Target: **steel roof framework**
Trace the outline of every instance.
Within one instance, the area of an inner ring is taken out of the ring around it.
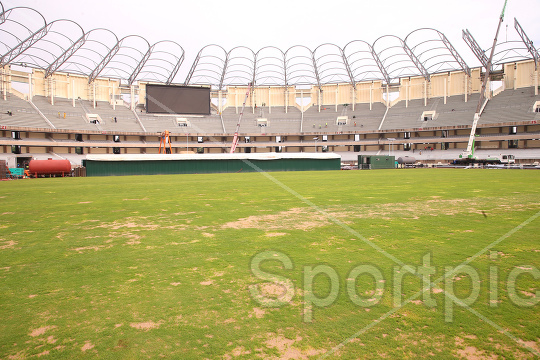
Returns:
[[[295,45],[284,51],[273,46],[264,47],[257,51],[241,46],[226,50],[221,46],[213,44],[203,47],[198,53],[183,84],[191,85],[207,85],[220,89],[230,86],[247,86],[250,82],[257,86],[293,86],[314,85],[320,87],[325,84],[348,83],[353,84],[364,81],[381,81],[391,84],[404,77],[422,76],[429,81],[431,74],[452,71],[462,71],[470,75],[470,68],[443,33],[431,28],[421,28],[411,32],[403,39],[393,35],[381,36],[371,44],[361,40],[351,41],[343,47],[330,43],[321,44],[313,50],[303,45]],[[179,82],[174,80],[185,58],[184,49],[176,42],[165,40],[151,44],[141,36],[129,35],[120,39],[108,29],[94,29],[86,32],[76,23],[70,20],[56,20],[50,23],[36,10],[25,7],[17,7],[6,10],[0,1],[0,65],[16,64],[45,70],[46,78],[56,72],[65,72],[88,76],[89,82],[94,81],[98,76],[118,79],[127,85],[142,81],[170,84]],[[523,41],[514,41],[498,44],[493,63],[500,68],[502,63],[533,58],[538,64],[537,52],[516,19],[515,28]],[[463,31],[463,38],[482,64],[485,54],[468,31]]]

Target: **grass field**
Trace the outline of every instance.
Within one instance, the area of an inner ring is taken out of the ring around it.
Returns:
[[[119,359],[157,358],[192,359],[338,359],[415,358],[525,359],[538,357],[540,348],[540,171],[499,170],[419,169],[401,170],[305,172],[200,175],[40,179],[0,182],[0,359],[22,359],[36,356],[58,359],[90,358]],[[422,293],[422,271],[433,266],[432,288]],[[468,270],[450,272],[468,260]],[[267,307],[282,299],[289,300],[279,306]],[[369,269],[371,273],[351,272],[355,269]],[[456,299],[466,299],[466,307]],[[253,259],[267,259],[259,264]]]

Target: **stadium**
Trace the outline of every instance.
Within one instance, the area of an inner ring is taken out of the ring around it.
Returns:
[[[495,48],[480,119],[472,129],[490,51],[479,44],[468,30],[463,30],[463,39],[482,66],[470,67],[444,34],[433,28],[422,28],[411,32],[402,39],[394,35],[381,36],[371,44],[361,40],[351,41],[342,47],[327,42],[312,49],[299,45],[284,49],[266,47],[256,50],[245,47],[226,49],[218,45],[203,46],[191,64],[184,64],[184,50],[178,43],[164,40],[151,44],[141,36],[132,35],[121,38],[105,28],[86,31],[72,20],[47,21],[38,11],[28,8],[13,8],[3,10],[1,61],[1,155],[11,168],[24,165],[30,159],[68,159],[74,167],[80,166],[87,155],[120,154],[158,154],[162,132],[169,131],[172,153],[228,154],[241,112],[237,153],[312,153],[324,151],[338,154],[345,163],[354,164],[359,154],[409,156],[424,164],[449,164],[466,150],[471,137],[476,136],[474,149],[480,158],[511,153],[520,164],[534,164],[540,160],[538,74],[538,52],[516,18],[512,23],[518,40],[500,42]],[[177,79],[179,67],[190,68],[185,79]]]
[[[76,18],[51,20],[32,7],[8,7],[0,1],[0,179],[0,278],[0,359],[48,358],[295,359],[407,359],[428,358],[495,359],[540,357],[539,187],[540,135],[539,55],[525,26],[515,17],[506,31],[515,39],[480,45],[468,29],[463,29],[460,46],[434,27],[419,27],[404,36],[383,35],[370,42],[355,39],[342,46],[326,42],[314,47],[301,44],[285,48],[208,45],[189,55],[178,41],[149,41],[141,35],[120,36],[107,28],[83,29]],[[372,171],[339,171],[354,168]]]

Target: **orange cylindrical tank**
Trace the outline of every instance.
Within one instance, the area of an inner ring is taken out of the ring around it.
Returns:
[[[46,160],[31,160],[29,164],[29,173],[33,175],[69,175],[71,171],[71,165],[69,160],[55,160],[50,159]]]

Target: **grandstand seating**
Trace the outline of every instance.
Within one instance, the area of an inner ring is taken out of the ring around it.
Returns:
[[[320,112],[318,106],[312,106],[303,113],[296,107],[288,107],[287,113],[283,107],[273,107],[270,112],[268,107],[257,107],[254,112],[250,107],[245,109],[241,124],[240,133],[336,133],[352,131],[373,131],[378,129],[386,110],[385,104],[373,103],[371,111],[368,104],[356,104],[354,112],[351,106],[332,106],[323,106]],[[57,129],[138,132],[143,131],[132,111],[124,106],[117,106],[114,110],[108,102],[99,101],[94,109],[90,101],[77,100],[74,107],[71,99],[55,98],[54,105],[50,105],[50,99],[42,96],[33,96],[33,102]],[[410,100],[407,107],[404,101],[399,102],[389,109],[381,130],[471,125],[479,95],[473,93],[466,103],[462,95],[448,97],[445,105],[443,98],[429,98],[426,107],[423,100]],[[223,124],[219,115],[214,114],[201,117],[188,117],[190,127],[179,127],[176,120],[180,115],[169,115],[161,116],[142,113],[138,116],[147,132],[153,133],[168,130],[179,133],[202,134],[234,134],[239,115],[232,106],[222,112]],[[540,101],[540,96],[535,96],[533,87],[514,90],[506,90],[489,100],[479,123],[484,124],[534,120],[540,120],[540,113],[533,112],[532,107],[535,101]],[[43,128],[51,128],[29,103],[9,93],[7,101],[0,100],[0,124],[4,125]],[[84,113],[98,114],[102,120],[100,124],[89,123]],[[422,112],[435,109],[436,115],[433,120],[421,121]],[[348,116],[348,123],[344,125],[336,125],[337,116]],[[256,119],[265,117],[268,121],[268,127],[259,127]],[[7,111],[11,111],[13,116],[7,115]]]
[[[503,91],[489,101],[482,115],[480,122],[481,124],[511,122],[520,121],[540,120],[540,113],[535,113],[532,108],[535,102],[540,100],[540,96],[534,96],[534,87],[530,87],[514,90],[512,89]]]
[[[8,94],[6,101],[0,99],[0,125],[16,126],[21,127],[46,128],[50,128],[49,124],[45,121],[31,105],[30,103],[11,94]],[[8,111],[12,112],[12,117],[7,114]]]

